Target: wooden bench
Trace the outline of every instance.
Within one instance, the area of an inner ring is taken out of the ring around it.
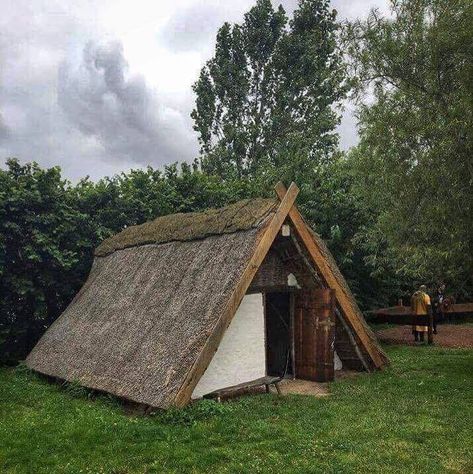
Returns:
[[[220,403],[222,398],[238,391],[265,386],[266,390],[266,394],[270,392],[269,385],[274,385],[277,391],[278,395],[282,395],[281,394],[279,383],[282,379],[279,377],[270,376],[266,376],[251,381],[220,389],[216,390],[205,395],[203,398],[208,399],[215,399]]]

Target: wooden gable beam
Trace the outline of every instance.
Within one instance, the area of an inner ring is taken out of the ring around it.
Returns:
[[[300,189],[293,182],[287,191],[280,197],[281,201],[279,206],[268,225],[265,227],[253,254],[235,287],[231,296],[225,308],[212,333],[207,340],[199,356],[189,371],[177,394],[173,404],[176,406],[184,406],[190,401],[193,391],[198,382],[207,368],[222,339],[225,332],[237,310],[255,275],[270,248],[295,201]]]
[[[359,314],[353,306],[349,298],[340,286],[331,268],[327,263],[323,254],[317,243],[313,238],[303,218],[295,205],[290,210],[288,215],[311,257],[314,264],[323,279],[329,287],[336,290],[336,300],[344,316],[357,335],[376,367],[380,368],[385,365],[385,361],[375,346],[367,333],[363,324],[359,318]],[[281,200],[285,196],[286,190],[284,184],[280,182],[276,185],[275,189],[278,196]]]

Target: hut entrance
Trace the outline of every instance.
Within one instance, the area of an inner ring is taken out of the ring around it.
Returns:
[[[270,292],[265,294],[265,315],[266,337],[266,369],[267,375],[280,377],[289,375],[293,376],[292,351],[292,344],[291,303],[292,297],[290,293],[286,292]]]
[[[298,290],[294,292],[269,292],[265,294],[266,361],[266,375],[279,377],[286,376],[300,379],[324,382],[334,379],[335,307],[335,295],[333,290],[327,289],[312,289],[308,290]]]
[[[322,382],[334,380],[334,358],[335,324],[334,318],[335,298],[334,291],[329,289],[300,290],[295,297],[294,329],[295,374],[297,378]]]

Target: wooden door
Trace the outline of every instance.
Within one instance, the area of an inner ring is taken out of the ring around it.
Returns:
[[[335,297],[335,290],[327,289],[315,289],[298,291],[295,302],[294,325],[295,371],[296,378],[318,381],[326,381],[333,380],[334,374],[334,351],[335,329],[334,317]]]

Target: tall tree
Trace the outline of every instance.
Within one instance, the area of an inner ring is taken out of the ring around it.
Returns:
[[[471,0],[392,0],[392,17],[384,18],[374,10],[366,21],[358,21],[351,25],[347,35],[355,73],[361,90],[372,92],[360,107],[360,126],[361,142],[353,153],[359,172],[357,191],[373,210],[373,221],[360,236],[380,272],[394,266],[400,274],[413,279],[431,281],[446,279],[455,285],[458,290],[467,293],[473,289],[473,7]]]
[[[337,136],[334,130],[339,120],[336,108],[346,93],[345,68],[337,41],[339,26],[336,22],[336,12],[329,9],[329,0],[301,0],[290,22],[281,6],[275,10],[269,0],[257,0],[256,5],[247,12],[241,25],[224,23],[217,35],[215,54],[202,69],[194,88],[196,95],[196,105],[192,115],[201,146],[202,156],[201,164],[205,171],[225,178],[255,176],[265,171],[283,174],[285,169],[292,175],[297,171],[303,176],[306,171],[332,155],[337,145]]]

